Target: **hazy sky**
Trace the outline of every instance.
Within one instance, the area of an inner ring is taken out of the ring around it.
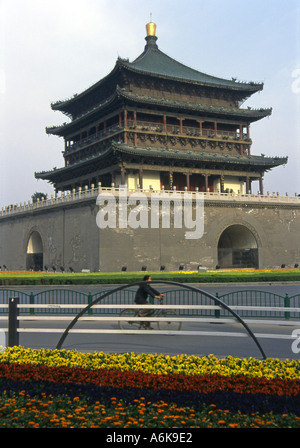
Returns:
[[[251,125],[252,154],[272,156],[289,156],[288,166],[277,168],[265,175],[265,191],[294,194],[300,190],[300,0],[56,0],[0,0],[0,206],[27,201],[35,191],[53,193],[51,185],[44,181],[36,181],[33,173],[63,166],[63,139],[45,134],[45,127],[60,124],[69,120],[62,113],[51,111],[50,102],[66,99],[94,84],[113,69],[118,56],[133,60],[144,50],[146,33],[145,25],[150,19],[150,12],[157,26],[158,46],[163,52],[185,64],[205,73],[230,79],[235,76],[239,81],[264,81],[264,90],[250,98],[242,107],[273,107],[273,115]]]

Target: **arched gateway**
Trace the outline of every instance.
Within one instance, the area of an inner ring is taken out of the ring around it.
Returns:
[[[26,264],[26,268],[27,270],[31,270],[38,271],[43,269],[43,245],[42,240],[40,235],[37,231],[33,231],[30,236],[28,242],[27,247]]]
[[[219,239],[218,246],[218,265],[222,268],[258,268],[258,246],[257,241],[253,233],[244,225],[235,224],[228,227],[223,231]]]

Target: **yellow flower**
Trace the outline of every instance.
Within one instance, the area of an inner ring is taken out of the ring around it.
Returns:
[[[22,347],[9,347],[0,353],[0,362],[6,362],[22,364],[29,363],[34,365],[61,366],[78,367],[95,370],[102,369],[113,369],[123,371],[140,371],[145,373],[162,374],[166,375],[170,373],[194,375],[215,374],[226,376],[242,375],[250,377],[264,377],[268,379],[279,378],[296,379],[300,379],[300,360],[282,360],[269,358],[263,361],[253,358],[245,359],[229,357],[219,359],[213,355],[209,355],[204,357],[198,357],[191,355],[166,356],[155,354],[150,355],[129,353],[121,354],[106,354],[101,352],[89,353],[80,353],[75,350],[58,350],[42,349],[38,350],[32,349],[26,349]]]

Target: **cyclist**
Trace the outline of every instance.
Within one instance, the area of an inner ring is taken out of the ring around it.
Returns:
[[[149,295],[154,298],[159,299],[164,296],[162,294],[150,286],[151,279],[151,275],[145,275],[143,281],[148,282],[141,285],[140,285],[136,293],[135,298],[135,303],[138,304],[146,304],[150,303],[147,300],[147,299]],[[139,311],[139,315],[144,316],[151,316],[154,310],[150,310],[142,309]],[[147,329],[152,329],[150,325],[150,322],[142,322],[141,324]]]

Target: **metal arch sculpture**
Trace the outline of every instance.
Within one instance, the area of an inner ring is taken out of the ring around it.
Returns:
[[[158,281],[151,281],[151,283],[158,284],[163,284],[179,286],[204,295],[228,311],[241,323],[255,343],[262,355],[263,359],[266,359],[266,356],[261,346],[252,331],[239,315],[234,311],[226,304],[218,298],[207,292],[195,287],[186,284],[170,281]],[[126,288],[135,286],[139,286],[147,282],[143,281],[120,286],[112,290],[105,293],[96,299],[79,312],[75,318],[70,322],[60,339],[55,349],[61,349],[62,346],[69,332],[74,326],[80,317],[82,317],[89,309],[102,300],[108,296]]]

